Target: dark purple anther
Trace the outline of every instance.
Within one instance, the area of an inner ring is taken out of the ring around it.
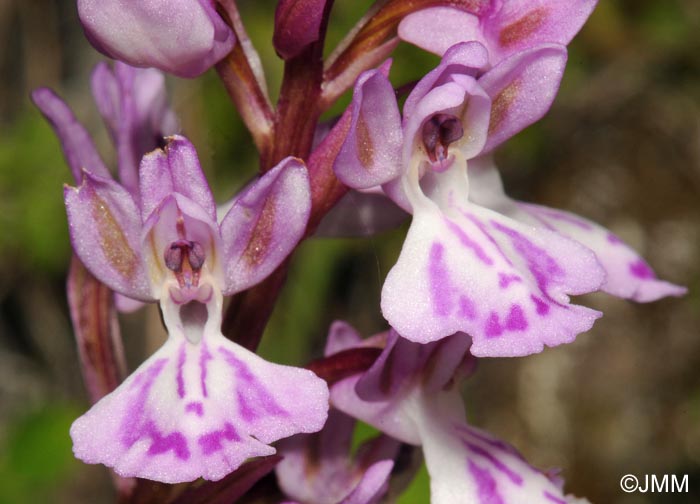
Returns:
[[[182,250],[180,246],[176,243],[172,244],[165,252],[164,257],[167,268],[173,271],[179,271],[182,266]]]
[[[203,247],[197,242],[189,242],[190,248],[189,247],[188,258],[189,262],[192,268],[196,270],[201,269],[204,263],[205,259],[205,255]]]
[[[455,115],[442,113],[436,114],[424,123],[422,130],[422,139],[429,157],[432,162],[438,162],[446,159],[449,144],[458,140],[463,136],[463,128],[460,120]]]
[[[164,253],[164,258],[167,268],[174,272],[179,284],[180,288],[195,288],[198,286],[200,271],[204,264],[206,257],[203,247],[197,242],[182,239],[171,243]]]

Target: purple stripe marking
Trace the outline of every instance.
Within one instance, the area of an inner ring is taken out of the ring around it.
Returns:
[[[523,484],[523,480],[521,476],[513,471],[491,453],[485,449],[479,446],[465,440],[461,440],[467,449],[489,461],[494,467],[508,477],[513,484],[520,486]]]
[[[201,388],[203,396],[207,398],[208,394],[206,383],[207,375],[207,362],[213,358],[209,352],[205,341],[201,341],[201,350],[199,362],[200,370],[200,376]]]
[[[431,299],[434,313],[439,316],[445,317],[451,313],[453,308],[452,303],[452,291],[449,274],[444,262],[444,246],[440,243],[434,242],[430,248],[428,270]]]
[[[542,208],[539,208],[533,211],[539,213],[547,218],[567,223],[580,228],[581,229],[589,231],[593,230],[594,228],[591,224],[578,217],[568,214],[561,212],[550,210],[546,210]]]
[[[490,446],[505,452],[513,456],[526,463],[527,463],[525,459],[515,447],[501,440],[490,437],[483,433],[464,425],[459,424],[455,424],[454,427],[457,431],[465,435],[469,436],[489,445]]]
[[[549,312],[550,308],[549,304],[543,300],[534,295],[530,295],[531,298],[536,308],[537,315],[545,316]]]
[[[461,295],[459,299],[459,311],[458,313],[462,318],[475,319],[477,315],[476,307],[474,302],[465,295]]]
[[[616,245],[620,245],[624,243],[618,236],[611,232],[610,231],[607,235],[607,241],[612,244]]]
[[[203,404],[198,401],[194,401],[196,402],[191,402],[186,405],[185,410],[187,412],[192,412],[196,413],[199,417],[203,416],[204,411],[203,410]]]
[[[499,272],[499,286],[502,290],[506,288],[512,283],[517,283],[522,282],[522,278],[516,274],[508,274]]]
[[[496,337],[501,336],[504,330],[500,322],[498,314],[496,312],[492,311],[489,317],[486,322],[485,327],[485,333],[487,338],[492,338]]]
[[[473,215],[463,211],[464,216],[468,218],[485,236],[489,240],[499,253],[504,260],[508,265],[513,266],[513,264],[507,255],[495,239],[489,232],[485,224]]]
[[[120,427],[121,442],[129,449],[138,441],[144,438],[150,438],[151,444],[147,452],[150,456],[161,454],[172,450],[179,459],[184,460],[189,459],[190,455],[186,439],[182,433],[177,431],[164,435],[158,428],[153,419],[146,416],[148,412],[146,406],[149,394],[155,381],[170,359],[160,359],[135,378],[133,386],[140,388],[135,398],[128,406]]]
[[[223,355],[225,360],[233,370],[239,382],[239,386],[236,391],[236,395],[239,407],[239,411],[242,417],[246,422],[250,422],[262,416],[289,416],[289,413],[285,410],[277,403],[272,395],[250,370],[246,364],[241,361],[231,352],[223,347],[219,347],[218,350]]]
[[[183,374],[183,369],[186,359],[186,353],[185,342],[180,347],[178,356],[177,371],[176,379],[177,381],[177,388],[178,395],[181,399],[185,396],[185,390]]]
[[[479,504],[505,504],[497,489],[497,483],[491,474],[487,469],[481,467],[469,460],[468,463],[468,468],[469,472],[476,483],[477,489],[477,495],[479,500]]]
[[[203,455],[209,455],[215,452],[220,451],[223,447],[222,441],[225,440],[236,442],[241,441],[240,437],[234,428],[230,423],[226,422],[223,429],[209,432],[199,437],[198,442],[202,449]]]
[[[536,245],[520,233],[493,220],[492,225],[499,231],[509,237],[516,252],[526,260],[528,268],[535,280],[539,289],[551,303],[559,304],[548,295],[547,287],[553,280],[562,284],[566,277],[566,273],[557,262],[554,258],[549,255],[545,250]]]
[[[525,318],[523,310],[519,304],[513,304],[510,309],[510,311],[506,319],[505,326],[507,330],[514,331],[523,331],[527,329],[528,325],[526,318]]]
[[[640,259],[636,261],[629,264],[629,270],[632,275],[640,279],[646,280],[655,279],[656,275],[646,262]]]
[[[457,236],[463,246],[472,250],[479,260],[486,265],[493,265],[493,260],[487,255],[479,244],[479,243],[471,239],[461,227],[448,219],[444,219],[448,228],[453,234]]]
[[[544,491],[543,493],[544,497],[553,502],[557,504],[566,504],[568,503],[564,500],[560,498],[555,496],[549,492],[548,491]]]

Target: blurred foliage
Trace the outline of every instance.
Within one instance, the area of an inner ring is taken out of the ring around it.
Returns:
[[[607,314],[588,335],[582,335],[576,343],[521,360],[487,359],[467,385],[468,413],[471,421],[518,446],[536,466],[564,466],[568,489],[595,502],[654,503],[653,495],[623,502],[617,483],[623,473],[691,473],[691,491],[697,497],[700,468],[700,294],[700,59],[700,6],[697,0],[601,0],[589,23],[570,46],[569,63],[559,97],[548,117],[514,138],[499,154],[508,192],[517,197],[579,212],[612,228],[644,253],[663,276],[690,285],[691,296],[640,307],[599,295],[585,300]],[[87,72],[99,58],[84,39],[76,18],[74,0],[9,1],[0,7],[0,72],[4,77],[0,92],[0,262],[5,266],[0,281],[0,371],[21,368],[27,390],[39,390],[32,405],[7,392],[12,382],[0,379],[0,398],[15,398],[1,405],[0,412],[20,412],[0,418],[0,503],[50,502],[103,502],[113,497],[105,471],[73,461],[67,431],[71,420],[87,407],[85,396],[59,369],[78,374],[76,353],[47,351],[70,330],[64,300],[49,289],[37,305],[36,287],[65,274],[69,251],[61,187],[71,178],[51,130],[26,99],[31,88],[44,84],[57,88],[94,135],[102,153],[112,152],[88,91]],[[406,228],[364,240],[309,240],[301,246],[293,260],[289,278],[262,343],[261,353],[273,361],[299,365],[320,355],[330,321],[346,318],[366,336],[385,329],[378,307],[380,284],[396,258]],[[256,173],[256,151],[214,71],[194,81],[170,80],[173,106],[182,120],[183,132],[194,140],[218,202],[223,202]],[[241,0],[240,6],[247,29],[263,60],[273,102],[282,79],[282,66],[271,47],[273,1]],[[436,63],[438,58],[402,43],[393,57],[392,81],[397,87],[419,78]],[[328,34],[327,55],[372,1],[336,1]],[[427,503],[428,477],[424,466],[399,504]],[[135,331],[125,337],[130,355],[144,356],[139,345],[145,334]],[[52,331],[37,332],[31,321],[54,312]],[[361,423],[356,432],[356,445],[375,431]],[[144,314],[123,316],[126,327],[137,327]],[[351,98],[347,94],[324,118],[340,113]],[[65,405],[84,401],[79,409]]]

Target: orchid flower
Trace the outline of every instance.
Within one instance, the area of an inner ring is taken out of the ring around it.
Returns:
[[[336,351],[365,346],[384,346],[384,350],[373,366],[365,372],[340,381],[331,387],[331,402],[334,407],[372,425],[393,438],[422,448],[430,478],[431,504],[450,504],[455,502],[502,503],[567,503],[569,498],[563,494],[560,482],[528,464],[515,448],[485,432],[471,426],[465,421],[464,406],[457,385],[460,377],[471,373],[475,359],[469,354],[470,338],[462,332],[432,344],[416,344],[402,338],[394,330],[363,340],[348,324],[336,322],[329,333],[329,347]]]
[[[110,57],[138,67],[154,67],[181,77],[196,77],[215,64],[230,52],[235,43],[235,35],[216,11],[214,0],[79,0],[77,4],[79,17],[88,39],[97,50]]]
[[[317,504],[369,504],[377,502],[385,495],[388,488],[388,479],[399,453],[400,443],[384,435],[375,438],[363,444],[351,459],[349,456],[355,419],[335,410],[331,410],[324,429],[315,434],[300,434],[278,442],[278,453],[285,456],[276,468],[278,482],[285,494],[299,502],[313,502]]]
[[[86,172],[80,187],[64,189],[73,249],[88,269],[115,292],[144,301],[158,301],[169,336],[165,344],[136,370],[117,390],[103,398],[73,424],[71,431],[76,456],[86,462],[107,464],[121,476],[135,476],[172,483],[202,478],[218,480],[252,457],[275,453],[269,442],[301,432],[315,432],[323,426],[328,412],[326,383],[307,370],[272,364],[225,338],[220,332],[223,298],[260,282],[280,264],[303,235],[310,208],[309,183],[304,165],[293,157],[284,160],[242,192],[219,226],[216,222],[216,207],[193,147],[184,137],[170,137],[164,150],[156,150],[144,156],[140,168],[140,196],[138,205],[129,192],[111,179]]]
[[[473,13],[446,6],[432,7],[411,13],[402,20],[398,28],[399,38],[441,56],[445,54],[450,47],[458,43],[474,41],[479,42],[487,48],[491,65],[495,65],[515,53],[532,48],[544,43],[567,45],[581,28],[595,7],[597,0],[547,0],[534,2],[527,0],[503,0],[499,1],[482,2]]]
[[[615,265],[601,258],[607,251],[597,246],[588,247],[588,239],[533,219],[512,219],[510,213],[502,214],[498,206],[479,206],[478,187],[471,187],[467,161],[487,154],[511,136],[541,117],[553,102],[564,68],[567,54],[563,46],[548,44],[515,54],[488,70],[488,53],[480,43],[461,43],[448,50],[439,66],[420,81],[406,100],[400,128],[396,101],[388,99],[391,88],[383,69],[367,72],[358,80],[353,101],[353,125],[334,167],[339,178],[351,186],[363,188],[378,184],[401,206],[414,216],[398,261],[388,275],[382,291],[382,311],[388,322],[408,340],[425,343],[462,331],[473,336],[472,354],[479,356],[517,356],[540,352],[544,345],[552,346],[572,341],[576,335],[589,329],[601,313],[569,302],[569,296],[599,290]],[[605,290],[617,294],[638,290],[640,283],[654,278],[647,268],[644,274],[628,275],[619,280],[627,285]],[[659,296],[682,292],[672,288],[659,292]],[[383,109],[372,105],[381,94]],[[386,130],[399,131],[393,135],[383,135]]]

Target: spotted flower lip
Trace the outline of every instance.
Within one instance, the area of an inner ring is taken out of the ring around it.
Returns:
[[[138,67],[154,67],[181,77],[196,77],[208,69],[228,54],[235,44],[235,35],[218,14],[212,0],[77,0],[78,13],[87,37],[96,49],[110,57]]]
[[[445,54],[450,47],[461,42],[475,41],[484,45],[488,51],[490,64],[494,65],[520,51],[530,49],[543,43],[551,43],[567,45],[581,28],[597,4],[597,0],[548,0],[533,2],[526,0],[507,0],[500,2],[490,2],[489,6],[475,14],[451,7],[441,6],[428,8],[409,14],[399,23],[398,34],[401,39],[441,56]]]
[[[284,259],[304,234],[310,208],[309,182],[304,165],[296,158],[287,158],[243,191],[219,225],[216,220],[216,207],[193,146],[183,136],[168,137],[166,146],[145,156],[140,167],[140,196],[137,204],[127,190],[112,180],[85,172],[82,186],[64,190],[74,251],[89,270],[113,290],[144,301],[159,301],[169,337],[165,344],[113,392],[102,399],[71,426],[75,456],[89,463],[104,463],[123,476],[136,476],[172,483],[204,478],[216,481],[235,469],[249,457],[274,454],[271,442],[301,432],[315,432],[323,426],[327,415],[327,385],[310,371],[270,363],[225,338],[220,331],[223,295],[237,292],[264,279]]]
[[[543,472],[531,466],[515,448],[466,422],[463,401],[458,391],[458,380],[473,370],[474,360],[469,353],[470,338],[464,334],[457,334],[441,341],[425,345],[412,343],[391,329],[384,337],[374,337],[375,341],[386,341],[382,353],[373,366],[364,373],[342,380],[331,387],[331,403],[340,410],[370,424],[386,434],[407,443],[421,446],[431,480],[431,502],[435,504],[450,504],[454,502],[549,503],[567,502],[559,480],[552,480]],[[336,350],[352,348],[366,344],[351,327],[336,322],[330,331],[328,346]]]

